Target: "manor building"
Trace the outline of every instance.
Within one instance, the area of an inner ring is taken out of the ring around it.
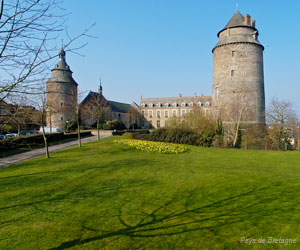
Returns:
[[[197,96],[196,94],[193,96],[182,96],[181,94],[177,97],[153,98],[142,98],[141,96],[140,103],[141,103],[140,108],[142,116],[145,118],[144,127],[149,128],[153,127],[158,128],[167,126],[171,118],[179,118],[180,120],[184,120],[185,115],[192,112],[200,112],[206,116],[210,116],[211,112],[211,103],[212,101],[210,96]]]

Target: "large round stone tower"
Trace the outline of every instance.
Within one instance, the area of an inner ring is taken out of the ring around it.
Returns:
[[[77,87],[78,85],[75,81],[72,76],[72,72],[65,59],[66,52],[62,49],[59,54],[59,60],[55,67],[51,70],[53,74],[47,82],[47,127],[51,129],[58,128],[63,129],[67,121],[76,120],[76,113],[75,113],[77,102]]]
[[[212,107],[217,115],[221,116],[224,122],[234,122],[235,119],[240,119],[243,124],[265,124],[265,104],[264,85],[263,62],[263,52],[264,48],[258,40],[258,31],[255,27],[255,20],[250,18],[248,14],[243,17],[238,10],[224,28],[218,33],[219,41],[213,49],[213,79],[212,102]]]

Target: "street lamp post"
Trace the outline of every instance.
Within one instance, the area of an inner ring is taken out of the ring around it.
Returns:
[[[69,121],[67,120],[66,122],[67,124],[66,128],[67,126],[67,133],[69,133],[69,130],[68,125]]]

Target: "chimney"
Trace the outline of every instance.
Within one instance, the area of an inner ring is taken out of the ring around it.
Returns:
[[[252,27],[256,28],[255,27],[255,19],[253,17],[252,22]]]
[[[245,25],[250,26],[250,18],[251,18],[249,14],[246,14],[244,18],[244,21]]]
[[[180,99],[182,96],[182,94],[179,94]]]
[[[194,96],[197,97],[197,93],[194,93]]]

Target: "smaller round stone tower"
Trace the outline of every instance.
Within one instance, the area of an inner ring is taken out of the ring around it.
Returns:
[[[218,34],[219,41],[213,49],[213,78],[212,101],[212,106],[216,114],[220,115],[225,123],[233,123],[234,119],[238,119],[245,124],[265,124],[265,102],[264,85],[263,62],[263,52],[264,48],[258,40],[258,31],[255,26],[255,20],[250,18],[248,14],[243,16],[238,10],[223,29]]]
[[[52,71],[52,75],[47,82],[46,90],[47,92],[47,122],[46,126],[51,129],[52,128],[58,128],[63,129],[66,122],[76,119],[76,113],[75,113],[77,102],[77,87],[78,85],[75,81],[72,76],[72,72],[65,59],[66,54],[64,50],[62,49],[59,54],[59,60],[55,67],[50,71]]]

